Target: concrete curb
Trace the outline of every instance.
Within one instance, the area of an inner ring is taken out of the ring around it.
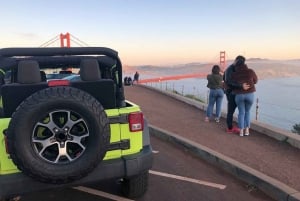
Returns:
[[[159,128],[149,124],[150,134],[158,137],[171,143],[179,145],[189,150],[190,152],[214,165],[216,165],[226,171],[237,177],[237,178],[255,186],[272,198],[277,200],[284,201],[300,201],[300,192],[275,179],[268,176],[241,163],[226,156],[204,146],[182,137],[165,130]]]
[[[282,142],[286,142],[292,146],[296,148],[300,149],[300,135],[295,134],[276,127],[256,121],[252,121],[251,124],[251,129],[252,129],[262,134],[264,134],[277,140]],[[185,97],[181,95],[166,91],[154,88],[149,86],[143,85],[138,85],[152,90],[153,90],[157,91],[161,93],[165,94],[178,100],[193,106],[197,108],[205,111],[207,107],[207,104],[191,99]],[[226,113],[222,112],[222,117],[226,119]],[[236,117],[234,117],[235,121],[237,121]]]

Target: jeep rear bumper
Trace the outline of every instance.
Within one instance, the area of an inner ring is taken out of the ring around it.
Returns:
[[[6,175],[0,175],[0,198],[4,198],[15,195],[19,195],[27,193],[50,189],[77,186],[90,183],[94,183],[102,180],[118,178],[124,178],[133,176],[149,170],[152,166],[153,158],[152,151],[152,147],[149,145],[144,147],[142,151],[136,154],[125,156],[119,159],[115,159],[111,160],[103,161],[97,166],[95,170],[85,177],[79,180],[66,184],[49,184],[40,182],[33,179],[29,177],[22,173],[17,173]]]

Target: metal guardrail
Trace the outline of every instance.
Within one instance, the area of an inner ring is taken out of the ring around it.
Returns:
[[[174,83],[164,82],[159,82],[157,83],[147,83],[144,85],[148,86],[159,89],[159,90],[164,91],[170,92],[181,95],[181,96],[192,97],[195,99],[199,100],[207,104],[209,95],[209,90],[205,89],[199,90],[199,87],[191,86],[188,87],[184,85],[175,85]],[[288,118],[288,116],[284,116],[274,115],[266,113],[261,109],[263,108],[270,107],[271,105],[274,110],[278,109],[282,109],[282,106],[274,103],[271,103],[260,100],[262,99],[257,98],[256,100],[255,111],[252,111],[255,120],[263,123],[274,122],[281,122],[282,124],[286,124],[293,125],[297,123]],[[292,111],[290,112],[300,111],[300,108],[294,107],[289,107],[289,105],[284,105],[284,109]],[[291,127],[289,128],[282,128],[290,131],[294,128]],[[222,108],[226,108],[223,104]],[[224,100],[223,103],[224,105]]]
[[[260,133],[264,134],[270,137],[282,142],[286,142],[292,146],[296,148],[300,149],[300,135],[295,134],[286,130],[275,127],[271,125],[254,120],[254,121],[251,122],[251,129],[255,130]],[[186,97],[169,91],[161,90],[157,88],[145,85],[141,85],[144,87],[147,87],[153,90],[156,90],[167,95],[177,99],[188,104],[205,111],[207,107],[207,103],[203,103]],[[223,118],[226,118],[226,114],[227,113],[223,112],[221,114]],[[234,117],[234,120],[237,121],[237,117]]]

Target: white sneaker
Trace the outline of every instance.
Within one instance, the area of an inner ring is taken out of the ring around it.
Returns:
[[[239,136],[241,136],[241,137],[245,135],[243,133],[244,129],[240,129],[240,133]]]
[[[249,136],[250,135],[249,130],[249,128],[245,128],[245,136]]]

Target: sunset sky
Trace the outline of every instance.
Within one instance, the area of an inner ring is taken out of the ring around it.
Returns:
[[[59,34],[68,32],[91,46],[104,46],[117,50],[123,63],[130,65],[141,65],[145,64],[162,65],[196,62],[219,62],[219,51],[226,51],[227,59],[232,59],[239,54],[244,54],[247,58],[256,57],[274,59],[300,59],[300,0],[183,0],[86,0],[82,1],[66,0],[5,0],[1,0],[0,13],[0,48],[6,47],[29,46],[34,47],[39,46]],[[51,46],[59,46],[59,41]],[[71,42],[71,46],[77,46]]]

